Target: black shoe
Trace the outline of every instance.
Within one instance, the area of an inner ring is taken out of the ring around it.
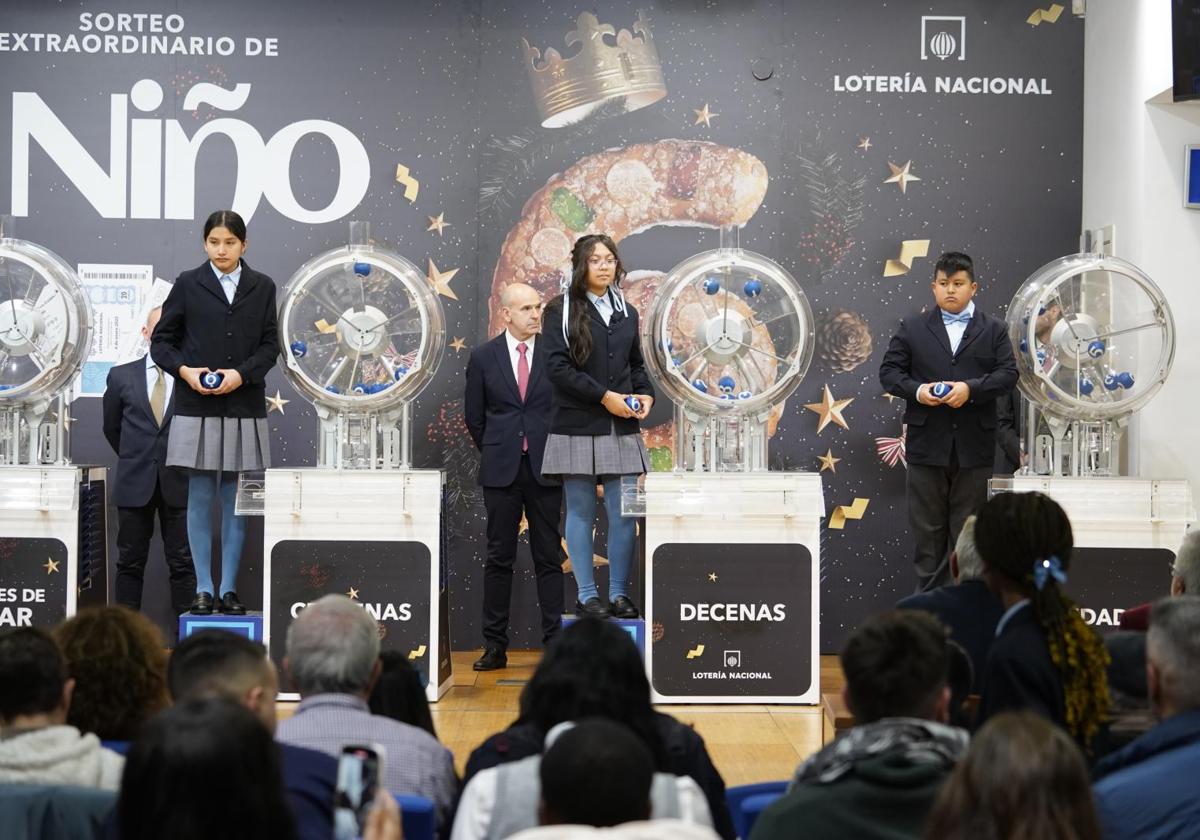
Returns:
[[[635,619],[641,616],[637,607],[627,595],[619,595],[611,601],[610,607],[610,611],[613,616],[620,619]]]
[[[605,619],[610,617],[610,613],[598,597],[593,597],[588,599],[585,603],[576,602],[575,607],[577,618],[591,617]]]
[[[194,599],[189,608],[189,613],[195,615],[209,615],[213,614],[214,598],[212,594],[207,592],[197,592]]]
[[[243,615],[247,612],[244,606],[240,601],[236,593],[231,591],[223,595],[220,600],[219,611],[228,615]]]
[[[473,670],[478,671],[489,671],[502,669],[506,667],[507,663],[506,653],[504,649],[495,645],[488,645],[479,659],[473,663]]]

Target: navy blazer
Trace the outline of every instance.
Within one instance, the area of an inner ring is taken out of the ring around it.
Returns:
[[[283,780],[296,823],[298,840],[328,840],[333,834],[333,812],[338,760],[327,754],[291,744],[276,742],[280,753]]]
[[[539,335],[535,341],[530,361],[530,374],[525,401],[521,401],[505,332],[473,349],[467,367],[464,412],[467,427],[481,455],[478,479],[482,487],[507,487],[516,480],[523,451],[522,442],[528,439],[530,467],[538,482],[549,486],[559,482],[541,477],[541,466],[549,428],[552,394],[551,384],[545,376],[545,338]]]
[[[1036,713],[1066,730],[1065,693],[1061,674],[1052,661],[1045,633],[1039,622],[1032,604],[1028,604],[1016,612],[1006,624],[1000,636],[994,639],[985,666],[976,726],[981,727],[990,718],[1001,712],[1027,710]]]
[[[1008,395],[1019,377],[1005,323],[977,308],[965,331],[956,352],[952,352],[940,309],[935,306],[928,312],[905,318],[891,341],[880,367],[880,381],[886,392],[907,400],[904,421],[907,425],[906,454],[909,463],[934,466],[949,466],[952,448],[960,466],[969,468],[993,465],[996,445],[996,399]],[[956,410],[946,405],[926,406],[916,400],[918,385],[942,381],[963,381],[970,387],[969,401]]]
[[[908,596],[897,603],[895,608],[919,610],[933,615],[949,629],[951,638],[963,647],[971,661],[973,670],[972,694],[980,694],[987,657],[993,641],[997,624],[1003,613],[1003,605],[982,580],[970,579],[958,584],[945,586]]]
[[[181,273],[164,303],[160,320],[153,334],[150,351],[157,364],[176,376],[181,366],[236,369],[243,379],[243,385],[233,392],[220,396],[198,393],[181,379],[177,380],[176,411],[181,416],[261,418],[266,416],[265,377],[277,361],[279,353],[277,332],[276,287],[271,278],[252,269],[243,261],[241,274],[233,302],[229,302],[210,264],[206,262],[197,268]]]
[[[614,311],[607,326],[592,301],[587,300],[592,340],[592,351],[585,365],[576,365],[562,331],[563,299],[561,295],[550,301],[544,312],[542,337],[546,345],[546,370],[553,387],[553,409],[550,432],[567,435],[609,435],[615,423],[616,434],[635,434],[640,431],[637,418],[616,418],[600,403],[607,391],[623,394],[639,394],[654,397],[655,393],[644,365],[640,344],[638,312],[631,304],[626,303],[626,314]]]
[[[118,507],[140,507],[149,503],[157,484],[161,489],[166,504],[177,507],[186,506],[188,478],[182,470],[165,466],[170,423],[179,389],[189,387],[180,380],[175,381],[172,396],[165,408],[162,427],[156,423],[150,405],[146,379],[146,357],[110,368],[102,403],[104,435],[118,456],[114,501]]]

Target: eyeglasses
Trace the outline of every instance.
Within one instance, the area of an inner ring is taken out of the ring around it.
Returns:
[[[616,262],[617,262],[615,258],[611,257],[601,258],[603,257],[590,257],[588,260],[588,266],[598,267],[602,266],[609,267],[615,266]]]

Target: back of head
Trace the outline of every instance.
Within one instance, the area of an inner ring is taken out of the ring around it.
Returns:
[[[1146,643],[1147,660],[1157,673],[1157,696],[1153,697],[1157,707],[1172,715],[1200,708],[1200,595],[1185,595],[1157,601],[1152,609]]]
[[[582,720],[558,736],[543,756],[540,768],[542,806],[541,823],[546,824],[569,824],[605,827],[650,818],[650,792],[654,769],[654,762],[649,750],[630,729],[612,720],[594,718]]]
[[[216,833],[224,840],[235,840],[270,837],[291,838],[296,832],[285,796],[277,747],[268,731],[250,711],[228,699],[211,697],[188,700],[168,709],[149,721],[127,754],[117,809],[122,840],[151,840],[170,836],[174,840],[204,840]],[[227,816],[214,825],[214,807]]]
[[[165,643],[157,627],[144,615],[122,606],[106,606],[82,610],[55,629],[53,634],[66,659],[69,674],[76,682],[67,721],[84,732],[91,732],[106,740],[128,741],[133,739],[144,721],[168,705],[165,675],[166,657]]]
[[[381,672],[367,701],[372,713],[385,716],[424,729],[436,738],[436,732],[424,687],[421,682],[421,677],[404,653],[396,651],[382,651],[379,656]]]
[[[1173,566],[1173,575],[1182,581],[1185,594],[1200,596],[1200,530],[1193,530],[1186,535],[1180,548],[1177,553]]]
[[[1056,838],[1060,840],[1098,840],[1100,834],[1085,760],[1074,742],[1064,731],[1031,712],[1008,712],[993,717],[973,738],[965,757],[946,782],[931,813],[926,838],[974,840],[1024,840],[1028,838]]]
[[[298,692],[303,696],[327,693],[365,694],[369,687],[379,654],[380,644],[378,626],[362,607],[344,595],[326,595],[304,608],[288,628],[286,647],[289,672]]]
[[[566,628],[550,646],[522,693],[521,702],[521,721],[535,723],[545,733],[559,723],[593,717],[616,719],[632,729],[650,749],[657,767],[662,767],[664,758],[654,712],[650,702],[650,689],[641,655],[629,634],[617,625],[598,619],[588,618],[576,622]]]
[[[215,695],[238,701],[251,687],[264,684],[264,673],[267,666],[265,647],[237,633],[221,630],[204,630],[190,636],[179,643],[168,661],[167,679],[171,696],[175,703],[198,697]]]
[[[983,573],[983,564],[977,549],[975,539],[975,528],[976,516],[972,515],[965,520],[955,545],[955,554],[957,559],[958,575],[958,582],[962,582],[981,578]]]
[[[67,675],[66,666],[59,648],[45,631],[30,626],[7,631],[0,635],[0,724],[6,724],[18,717],[50,713],[58,709],[63,697],[63,690]]]
[[[877,615],[867,620],[850,635],[840,657],[846,680],[846,701],[857,723],[869,723],[887,717],[906,717],[934,719],[947,682],[950,660],[946,630],[935,617],[920,611],[896,610]]]

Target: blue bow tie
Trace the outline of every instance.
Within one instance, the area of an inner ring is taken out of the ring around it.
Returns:
[[[942,310],[941,313],[943,322],[946,326],[955,323],[960,323],[967,324],[971,319],[971,314],[965,310],[958,314],[952,314]]]

